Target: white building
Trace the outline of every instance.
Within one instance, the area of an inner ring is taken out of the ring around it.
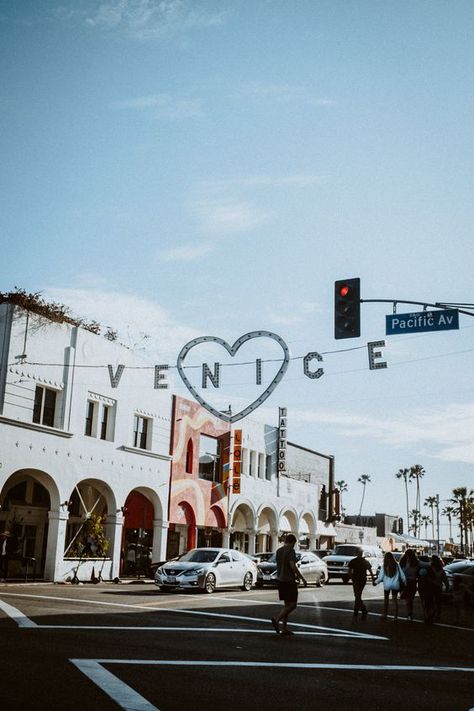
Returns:
[[[55,581],[70,579],[80,562],[72,556],[85,521],[100,517],[105,523],[105,535],[110,541],[109,551],[99,560],[81,560],[79,578],[87,580],[94,567],[106,580],[118,576],[125,553],[123,549],[124,515],[132,494],[142,498],[152,512],[149,534],[152,558],[158,560],[165,558],[170,467],[169,443],[170,439],[171,397],[169,389],[155,389],[155,367],[139,361],[131,350],[75,325],[55,322],[9,303],[0,304],[0,529],[12,528],[21,546],[19,560],[11,562],[14,574],[21,575],[25,563],[34,561],[36,575]]]
[[[230,515],[230,528],[232,544],[250,553],[276,550],[280,538],[290,532],[294,533],[302,545],[311,549],[325,546],[335,538],[335,528],[326,522],[327,509],[323,512],[320,505],[322,493],[333,488],[333,457],[290,443],[286,444],[286,471],[278,472],[278,444],[279,428],[254,422],[247,418],[242,426],[242,472],[240,480],[240,494],[231,496]]]

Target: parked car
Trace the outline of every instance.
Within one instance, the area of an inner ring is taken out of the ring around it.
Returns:
[[[311,551],[311,552],[315,554],[322,559],[323,559],[334,552],[333,549],[316,549]]]
[[[178,560],[167,562],[156,569],[155,578],[155,584],[163,591],[178,589],[196,589],[211,593],[218,589],[226,587],[240,587],[245,591],[250,590],[257,580],[257,565],[252,559],[239,551],[225,548],[195,548],[180,556]]]
[[[474,574],[474,560],[462,559],[444,566],[444,568],[448,581],[448,589],[450,593],[453,588],[453,582],[455,574],[459,581],[462,576],[462,582],[470,582],[471,586],[474,581],[472,577]],[[470,576],[465,579],[464,581],[464,576]]]
[[[328,579],[328,573],[326,563],[314,553],[309,551],[300,551],[296,552],[297,566],[308,583],[314,583],[320,588]],[[277,573],[276,554],[274,553],[269,560],[258,564],[257,581],[255,586],[262,587],[265,585],[277,585]]]
[[[371,566],[374,575],[378,574],[380,569],[383,564],[383,552],[378,546],[349,544],[342,544],[335,547],[334,553],[325,558],[328,570],[329,579],[336,578],[341,578],[344,583],[348,582],[350,578],[349,573],[349,564],[352,559],[357,556],[359,551],[362,549],[363,557],[367,559]]]
[[[274,554],[273,552],[260,552],[262,553],[257,553],[255,554],[255,558],[257,558],[257,563],[263,562],[267,562]]]
[[[461,572],[455,572],[452,578],[452,589],[459,589],[458,586],[462,586],[464,604],[469,605],[474,605],[474,562],[471,562],[471,564]]]

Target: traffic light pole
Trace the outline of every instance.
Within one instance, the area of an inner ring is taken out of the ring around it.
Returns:
[[[360,299],[360,303],[391,303],[393,306],[393,313],[396,313],[397,304],[410,304],[423,306],[425,310],[429,307],[443,309],[455,309],[460,313],[470,316],[474,316],[474,311],[468,311],[465,309],[470,309],[474,310],[474,304],[460,303],[448,303],[440,302],[432,303],[415,301],[398,299]]]

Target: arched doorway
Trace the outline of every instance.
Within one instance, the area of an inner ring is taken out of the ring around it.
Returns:
[[[198,530],[197,547],[222,547],[223,539],[222,531],[225,526],[224,516],[220,508],[216,506],[212,506],[207,512],[205,522],[205,527],[199,527]]]
[[[272,508],[265,506],[260,511],[257,519],[256,542],[256,553],[269,552],[273,550],[272,534],[274,535],[277,529],[277,514]]]
[[[150,500],[141,492],[134,490],[127,496],[124,509],[124,522],[121,553],[121,575],[126,576],[146,576],[150,574],[150,565],[152,561],[154,508]]]
[[[106,537],[105,527],[109,508],[107,502],[107,491],[103,488],[107,486],[95,480],[83,480],[76,485],[70,495],[68,505],[69,515],[66,529],[65,552],[65,557],[79,557],[84,553],[83,549],[87,542],[85,532],[90,522],[97,522],[99,527],[102,526],[104,530],[104,537]],[[92,549],[86,552],[91,556],[96,552]]]
[[[52,505],[51,501],[52,495],[58,501],[58,494],[52,479],[44,472],[32,469],[22,469],[11,475],[4,485],[0,493],[0,531],[10,530],[14,537],[14,553],[9,565],[9,578],[42,577],[45,565],[48,535],[48,514]]]
[[[191,505],[185,501],[180,501],[176,506],[174,523],[171,523],[168,531],[167,552],[167,559],[173,558],[190,549],[196,547],[197,534],[196,527],[196,518],[195,513]]]
[[[230,547],[234,548],[246,553],[250,552],[250,536],[253,532],[255,527],[255,514],[250,504],[241,502],[234,510],[232,516],[232,532],[230,538]]]

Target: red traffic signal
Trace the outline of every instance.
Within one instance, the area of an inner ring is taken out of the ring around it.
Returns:
[[[334,335],[335,339],[352,338],[360,336],[360,278],[352,278],[354,279],[339,280],[335,282],[334,323],[335,328]]]

